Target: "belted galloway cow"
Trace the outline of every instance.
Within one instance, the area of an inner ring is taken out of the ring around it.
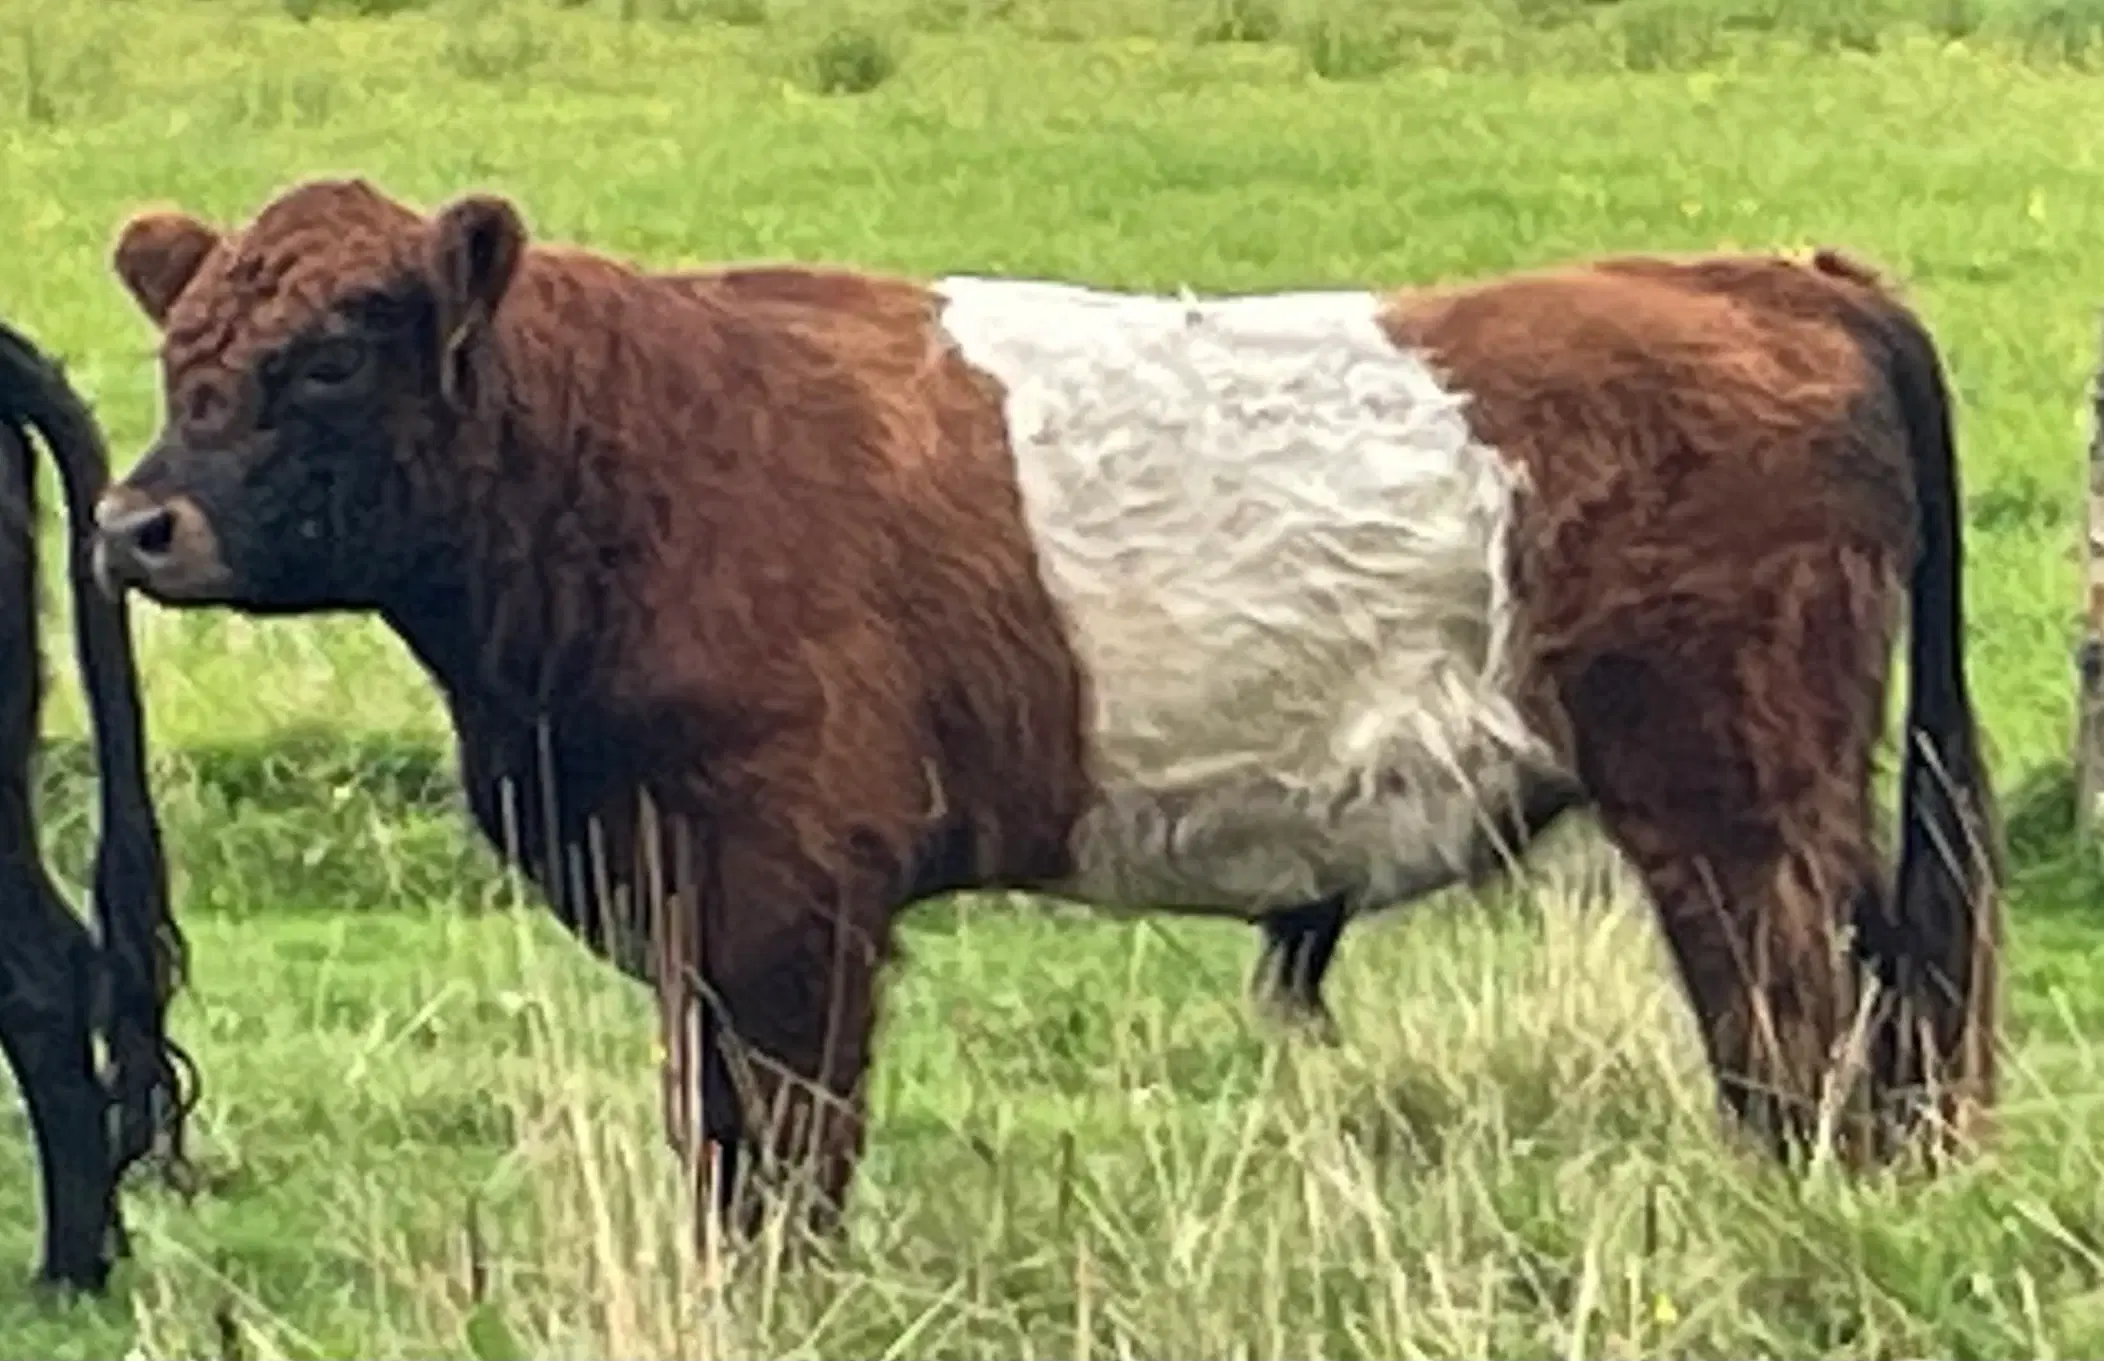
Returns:
[[[298,183],[232,230],[169,209],[134,216],[115,245],[116,273],[162,334],[163,428],[99,509],[104,578],[171,606],[377,614],[422,661],[450,709],[472,813],[577,932],[662,989],[673,1138],[716,1147],[719,1198],[736,1167],[815,1170],[820,1216],[841,1202],[860,1152],[880,979],[903,908],[956,889],[1022,889],[1105,906],[1269,922],[1268,988],[1309,1011],[1344,917],[1485,874],[1569,808],[1590,806],[1649,887],[1729,1107],[1784,1153],[1812,1136],[1831,1097],[1856,1152],[1877,1155],[1929,1111],[1953,1117],[1992,1098],[1997,925],[1993,813],[1965,677],[1957,471],[1940,360],[1920,321],[1867,271],[1837,255],[1622,258],[1443,287],[1188,299],[994,278],[909,279],[790,265],[664,275],[585,250],[535,244],[512,201],[478,193],[428,216],[353,178]],[[1907,620],[1910,665],[1897,872],[1880,863],[1873,784],[1892,650]],[[1859,1005],[1868,1007],[1859,1064],[1845,1052]]]

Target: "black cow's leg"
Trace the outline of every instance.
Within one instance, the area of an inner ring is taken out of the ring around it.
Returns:
[[[1323,994],[1323,983],[1351,911],[1347,895],[1337,894],[1309,903],[1275,910],[1257,918],[1265,939],[1251,985],[1260,1007],[1328,1043],[1336,1043],[1341,1032]],[[1553,770],[1525,775],[1518,799],[1498,810],[1469,849],[1464,864],[1426,863],[1415,876],[1407,876],[1399,900],[1408,902],[1456,885],[1478,886],[1498,874],[1565,813],[1588,802],[1588,794],[1576,780]]]
[[[95,1074],[90,1034],[90,1008],[98,960],[94,943],[81,920],[66,909],[40,868],[18,860],[0,869],[0,1044],[14,1073],[27,1110],[40,1165],[44,1237],[40,1277],[45,1283],[98,1292],[107,1286],[114,1240],[123,1240],[107,1127],[108,1095]]]
[[[1341,1032],[1323,994],[1323,983],[1350,912],[1345,894],[1334,894],[1317,901],[1271,912],[1259,919],[1264,944],[1250,986],[1259,1006],[1289,1025],[1304,1030],[1323,1043],[1337,1044]]]

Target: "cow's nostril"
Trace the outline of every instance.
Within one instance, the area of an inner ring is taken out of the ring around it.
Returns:
[[[134,552],[147,557],[164,556],[172,549],[177,519],[173,512],[164,506],[135,511],[108,528],[109,532],[128,541]]]
[[[172,513],[164,509],[157,512],[137,530],[135,541],[142,552],[155,556],[164,555],[172,546],[176,519]]]

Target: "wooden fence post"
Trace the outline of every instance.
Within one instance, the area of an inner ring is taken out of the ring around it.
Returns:
[[[2077,650],[2078,718],[2073,762],[2076,788],[2075,829],[2078,837],[2088,838],[2104,819],[2104,367],[2100,367],[2091,383],[2092,427],[2088,455],[2085,548],[2083,553],[2085,602],[2083,636]]]

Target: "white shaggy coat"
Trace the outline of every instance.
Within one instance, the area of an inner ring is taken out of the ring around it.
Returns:
[[[1507,643],[1512,607],[1503,570],[1517,476],[1495,451],[1473,439],[1461,396],[1444,390],[1423,358],[1397,347],[1378,324],[1380,299],[1368,292],[1314,292],[1196,300],[1119,294],[1057,283],[954,277],[938,281],[942,327],[968,363],[1001,383],[1022,498],[1044,572],[1093,687],[1090,769],[1099,796],[1075,832],[1076,875],[1061,893],[1105,907],[1248,916],[1341,892],[1363,906],[1399,901],[1464,862],[1482,834],[1487,804],[1516,795],[1522,769],[1554,763],[1511,703]]]

